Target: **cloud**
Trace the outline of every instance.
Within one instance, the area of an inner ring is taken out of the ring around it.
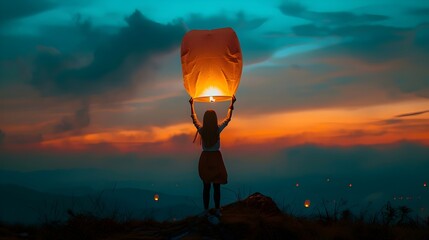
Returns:
[[[132,73],[139,70],[143,64],[147,63],[150,58],[159,54],[166,53],[179,46],[184,30],[179,23],[163,25],[150,20],[143,16],[137,9],[133,14],[126,18],[127,26],[120,29],[118,33],[107,38],[94,49],[92,59],[89,64],[85,65],[85,59],[81,59],[75,55],[64,54],[54,48],[46,49],[41,49],[34,62],[34,69],[31,84],[44,95],[51,96],[61,95],[82,96],[104,93],[113,89],[118,90],[132,85]],[[143,77],[140,81],[148,81]]]
[[[429,110],[424,110],[426,111],[422,111],[414,112],[406,113],[395,116],[395,117],[399,118],[401,117],[405,117],[419,115],[426,113],[428,113],[429,111]]]
[[[423,63],[429,54],[429,43],[423,40],[429,36],[429,27],[423,24],[412,27],[405,27],[383,26],[382,21],[390,18],[386,16],[366,14],[360,14],[353,12],[319,12],[311,11],[299,3],[284,3],[279,7],[285,15],[298,17],[309,21],[309,23],[292,26],[291,29],[295,36],[288,37],[294,39],[301,39],[304,43],[292,45],[287,44],[282,47],[281,54],[273,54],[269,61],[243,74],[243,80],[238,93],[246,93],[246,102],[242,105],[248,113],[255,113],[301,109],[346,106],[365,106],[384,103],[417,97],[429,97],[429,70]],[[294,49],[305,49],[308,45],[312,47],[294,54]],[[322,45],[324,40],[328,41],[334,39],[330,44]],[[363,90],[367,94],[362,98]]]
[[[229,172],[234,181],[244,181],[250,179],[256,181],[261,181],[265,179],[273,184],[278,183],[279,179],[306,176],[357,176],[361,179],[369,175],[375,175],[379,177],[392,176],[401,176],[412,173],[416,177],[425,177],[428,166],[427,156],[429,152],[429,147],[413,142],[398,142],[393,144],[352,146],[352,147],[323,146],[312,144],[306,144],[285,148],[274,153],[268,152],[261,146],[249,146],[240,151],[229,149],[221,151]],[[192,138],[189,134],[171,138],[173,142],[177,142],[181,147],[186,145],[187,151],[164,151],[160,154],[151,152],[151,147],[159,147],[158,143],[134,145],[142,152],[125,153],[121,151],[112,151],[110,144],[88,145],[87,151],[70,151],[66,153],[62,151],[47,151],[49,150],[18,152],[4,151],[3,165],[9,169],[23,169],[27,170],[61,168],[89,168],[93,167],[121,172],[125,178],[132,176],[137,176],[147,179],[157,179],[161,182],[170,180],[165,178],[166,174],[186,179],[190,173],[199,181],[196,172],[200,147],[191,144]]]
[[[424,16],[429,16],[429,8],[415,8],[408,11],[408,13],[412,15],[426,17]]]
[[[11,133],[10,135],[8,132],[7,136],[5,133],[4,136],[3,143],[6,144],[28,144],[39,143],[43,141],[43,137],[42,134],[38,133],[33,134],[29,133],[21,133],[15,134]]]
[[[28,0],[14,0],[12,1],[0,1],[0,25],[6,22],[16,19],[24,17],[33,15],[41,12],[46,11],[55,7],[55,5],[52,1],[40,0],[36,1]]]
[[[70,116],[64,117],[55,125],[53,129],[54,133],[58,133],[65,132],[73,130],[78,130],[87,127],[90,123],[89,106],[88,102],[84,101],[82,104],[82,107],[77,110],[76,111],[73,116]]]
[[[213,29],[217,28],[230,27],[234,29],[242,31],[253,30],[258,28],[268,20],[267,18],[262,18],[260,17],[251,19],[243,12],[238,12],[232,17],[227,17],[226,15],[222,14],[207,17],[200,14],[191,14],[185,21],[188,28],[193,29]]]
[[[338,39],[336,43],[280,58],[271,60],[271,65],[262,65],[256,70],[243,74],[243,79],[249,81],[249,86],[243,81],[239,90],[246,93],[245,109],[252,113],[279,110],[283,110],[346,106],[364,106],[382,104],[391,101],[398,101],[413,98],[429,98],[429,69],[423,64],[429,53],[429,43],[423,39],[429,37],[429,26],[422,24],[412,27],[397,27],[378,25],[372,25],[367,23],[347,26],[313,23],[291,27],[297,37],[316,37],[308,40],[318,47],[324,39]],[[293,7],[286,12],[296,11],[295,15],[301,14],[303,8]],[[264,79],[264,84],[259,84],[260,79]],[[361,92],[365,92],[366,97],[362,98]],[[359,22],[372,22],[368,20]]]
[[[5,134],[0,128],[0,145],[3,144],[5,138]]]
[[[383,15],[367,14],[357,14],[350,12],[343,11],[333,12],[322,12],[310,11],[304,6],[296,2],[285,2],[279,6],[279,8],[283,14],[308,20],[323,26],[344,26],[364,24],[379,22],[385,20],[389,19],[389,17]]]
[[[53,132],[58,133],[81,129],[88,126],[90,122],[89,104],[96,102],[106,104],[120,100],[132,98],[135,87],[145,84],[147,89],[151,88],[150,80],[157,71],[157,67],[155,61],[160,55],[167,54],[179,47],[183,35],[185,31],[179,22],[168,24],[161,24],[148,19],[137,10],[125,19],[127,25],[117,29],[116,33],[112,34],[99,28],[92,27],[91,21],[81,15],[75,15],[73,26],[62,27],[45,31],[61,33],[76,40],[76,46],[68,46],[57,41],[58,46],[38,46],[38,52],[34,59],[30,84],[45,97],[51,97],[63,100],[78,101],[82,100],[86,104],[74,111],[74,115],[65,117],[53,126]],[[67,33],[67,29],[74,29],[72,36]]]
[[[423,174],[423,170],[416,171],[417,167],[423,167],[427,165],[426,157],[429,153],[429,147],[413,142],[398,142],[392,144],[363,146],[343,147],[326,147],[314,145],[302,145],[285,149],[273,164],[281,169],[289,169],[286,171],[296,174],[327,174],[340,173],[345,174],[352,173],[357,174],[365,172],[369,174],[372,172],[376,173],[382,168],[384,174],[391,175],[397,174],[406,171],[415,171],[415,175]]]

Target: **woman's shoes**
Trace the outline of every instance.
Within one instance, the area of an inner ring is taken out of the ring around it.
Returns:
[[[221,217],[222,216],[221,209],[219,208],[215,210],[215,214],[217,217]]]
[[[207,219],[211,224],[215,225],[219,224],[220,220],[219,220],[218,216],[214,215],[210,215],[212,214],[208,215]]]
[[[210,213],[210,211],[208,210],[204,210],[200,215],[200,216],[207,217],[207,219],[211,224],[215,225],[219,224],[220,220],[221,215],[222,217],[221,209],[215,209],[214,214]]]

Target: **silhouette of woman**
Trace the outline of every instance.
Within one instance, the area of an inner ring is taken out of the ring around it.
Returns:
[[[194,102],[192,98],[189,100],[191,107],[191,116],[194,124],[197,129],[197,132],[195,136],[194,141],[199,133],[201,137],[203,150],[200,156],[198,165],[199,175],[203,182],[203,200],[205,211],[205,213],[208,213],[211,183],[213,184],[214,192],[214,199],[217,216],[221,216],[220,207],[220,184],[227,184],[227,173],[220,150],[220,134],[225,127],[227,126],[231,119],[234,108],[234,104],[236,100],[235,96],[232,96],[231,103],[226,117],[219,125],[216,113],[214,110],[207,110],[204,115],[203,120],[203,124],[200,123],[195,112],[194,106]]]

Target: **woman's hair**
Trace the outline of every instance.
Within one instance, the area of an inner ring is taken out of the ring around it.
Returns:
[[[219,130],[217,116],[215,111],[213,110],[207,110],[204,115],[203,120],[203,126],[200,131],[200,134],[202,138],[202,141],[205,147],[210,147],[217,143],[219,140]]]

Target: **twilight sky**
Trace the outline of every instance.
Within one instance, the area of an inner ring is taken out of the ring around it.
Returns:
[[[0,138],[1,170],[20,171],[91,168],[111,172],[109,176],[115,180],[136,181],[169,185],[180,181],[199,186],[197,163],[200,146],[191,142],[195,131],[191,121],[187,94],[183,87],[179,51],[182,36],[190,29],[207,29],[231,27],[236,31],[242,47],[244,66],[233,120],[222,134],[222,147],[231,182],[264,181],[278,184],[277,179],[315,175],[319,176],[396,176],[400,174],[412,177],[410,184],[419,185],[428,179],[424,169],[429,169],[429,1],[360,0],[352,1],[185,1],[147,1],[79,0],[51,1],[14,0],[0,2]],[[196,103],[200,118],[206,108],[215,108],[221,118],[226,112],[228,103]]]

